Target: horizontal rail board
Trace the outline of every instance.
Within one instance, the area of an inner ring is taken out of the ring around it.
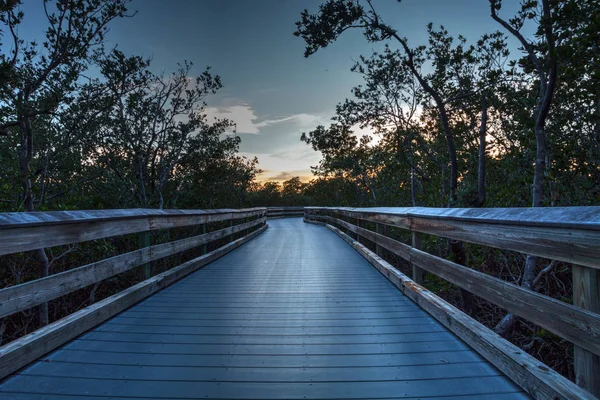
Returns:
[[[361,228],[342,220],[330,218],[330,220],[359,235],[364,237],[385,248],[412,263],[462,288],[550,331],[575,344],[596,354],[600,354],[600,315],[526,289],[474,270],[416,249],[408,245],[369,230]]]
[[[267,218],[263,217],[256,220],[208,233],[180,240],[152,246],[113,257],[44,278],[0,290],[0,318],[27,309],[106,279],[152,261],[176,254],[247,229],[251,228],[264,222]]]
[[[337,211],[342,212],[348,215],[361,218],[369,216],[416,218],[443,220],[452,220],[464,222],[482,222],[495,224],[515,226],[519,225],[526,226],[555,227],[581,229],[600,230],[600,206],[587,206],[583,207],[549,207],[495,208],[442,208],[420,207],[383,207],[361,208],[335,207],[305,207],[306,213],[324,211],[328,212]]]
[[[235,249],[264,231],[268,225],[264,225],[259,229],[216,250],[182,264],[179,266],[151,278],[90,306],[10,343],[0,348],[0,379],[3,378],[42,356],[133,305],[134,304]]]
[[[332,212],[351,217],[419,232],[501,249],[517,251],[523,253],[600,269],[600,207],[579,207],[523,209],[431,209],[418,207],[405,209],[358,209],[336,208],[307,208],[307,211],[319,211]]]
[[[262,216],[266,214],[265,208],[242,210],[216,210],[208,212],[184,212],[184,210],[141,210],[114,210],[114,212],[71,212],[76,215],[72,218],[60,212],[36,213],[12,213],[0,214],[0,255],[2,255],[48,247],[100,239],[115,236],[161,229],[167,229],[256,216]]]
[[[354,248],[406,295],[450,330],[456,334],[495,366],[536,399],[549,399],[553,398],[568,399],[596,399],[591,394],[562,376],[517,347],[502,338],[492,331],[410,279],[374,253],[332,225],[326,225],[329,229],[335,232]]]

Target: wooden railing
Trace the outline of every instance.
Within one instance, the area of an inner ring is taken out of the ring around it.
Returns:
[[[304,214],[304,207],[298,206],[299,207],[293,206],[288,207],[267,207],[267,215],[268,219],[280,218],[289,217],[302,217]]]
[[[600,397],[600,301],[599,297],[600,265],[600,207],[481,209],[369,208],[364,209],[307,207],[305,211],[305,221],[326,225],[345,239],[408,296],[471,346],[535,398],[543,399],[562,398],[579,399]],[[573,304],[554,299],[433,255],[420,250],[422,233],[502,249],[510,250],[573,264]],[[575,344],[574,363],[577,382],[584,390],[421,286],[426,271],[545,329]],[[412,268],[412,280],[380,257],[383,248],[409,262]],[[412,232],[412,246],[390,238],[385,233],[388,227],[401,228]],[[359,242],[366,239],[375,245],[375,253]],[[370,225],[375,229],[367,229],[364,225]],[[348,234],[354,235],[357,240],[352,239]]]
[[[9,343],[0,348],[0,378],[4,377],[170,284],[229,252],[259,234],[266,229],[266,207],[240,210],[153,210],[141,209],[18,213],[0,214],[0,256],[9,254],[130,234],[139,234],[142,248],[60,273],[0,290],[0,318],[25,310],[138,267],[144,267],[145,280],[118,293]],[[148,266],[151,262],[189,250],[200,248],[204,254],[154,276]],[[150,244],[149,233],[153,231],[198,226],[202,234],[156,245]],[[229,238],[228,242],[212,251],[206,253],[206,244]],[[216,226],[221,228],[207,233],[206,227]]]

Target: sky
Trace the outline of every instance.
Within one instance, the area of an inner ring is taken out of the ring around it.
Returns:
[[[361,77],[349,69],[360,55],[368,55],[382,45],[368,43],[357,30],[346,32],[338,41],[308,58],[304,58],[304,41],[292,35],[302,10],[316,11],[321,0],[133,0],[129,8],[138,12],[133,18],[113,22],[106,38],[108,47],[116,46],[128,55],[141,55],[152,58],[151,69],[155,72],[172,72],[183,59],[194,63],[192,74],[200,74],[207,66],[222,79],[224,88],[207,100],[209,116],[229,118],[236,123],[241,142],[240,152],[249,158],[258,157],[260,167],[264,172],[258,177],[260,181],[273,180],[282,181],[298,175],[304,182],[311,178],[310,166],[319,164],[320,155],[300,140],[301,133],[310,131],[320,124],[328,126],[336,104],[349,97],[351,88],[361,83]],[[427,42],[426,26],[430,21],[435,25],[443,24],[453,35],[461,34],[474,42],[484,33],[498,30],[499,26],[489,16],[488,0],[404,0],[400,3],[394,0],[374,0],[373,3],[385,22],[398,30],[401,35],[407,37],[411,47]],[[30,27],[45,26],[39,0],[24,0],[24,13]],[[501,15],[510,17],[518,7],[519,0],[504,0]],[[516,52],[517,44],[513,40],[512,45]]]

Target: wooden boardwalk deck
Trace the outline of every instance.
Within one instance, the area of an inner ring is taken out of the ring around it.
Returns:
[[[401,293],[354,250],[332,232],[322,227],[302,223],[301,218],[269,220],[270,228],[262,235],[199,271],[165,289],[89,332],[0,384],[0,399],[28,400],[89,399],[351,399],[433,398],[512,399],[527,398],[520,389]]]

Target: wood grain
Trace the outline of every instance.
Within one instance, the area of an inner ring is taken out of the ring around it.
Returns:
[[[407,296],[467,343],[532,396],[537,399],[596,399],[590,393],[584,390],[499,336],[464,313],[446,302],[398,271],[384,260],[333,226],[326,225],[351,245]]]
[[[494,209],[441,209],[416,207],[414,208],[374,208],[362,209],[340,208],[306,208],[310,210],[333,211],[345,216],[362,219],[447,238],[534,255],[600,269],[600,207],[526,208]]]
[[[576,265],[573,265],[573,303],[577,306],[595,313],[600,313],[600,271]],[[600,398],[600,356],[589,351],[579,346],[575,346],[574,351],[574,367],[577,384],[596,396]]]
[[[0,318],[27,309],[103,280],[127,271],[149,262],[173,255],[196,247],[264,223],[266,216],[256,220],[205,234],[144,248],[90,264],[41,279],[10,287],[0,290]]]
[[[58,321],[12,342],[0,348],[0,379],[5,377],[26,365],[124,310],[143,299],[202,267],[233,250],[263,232],[268,227],[265,225],[248,235],[200,257],[196,258],[170,270],[153,277]]]
[[[600,354],[600,314],[595,313],[523,288],[466,267],[413,248],[403,243],[341,220],[333,218],[329,220],[376,243],[417,266],[442,278],[460,287],[550,331],[575,344],[596,354]]]
[[[166,229],[250,217],[259,217],[266,214],[266,208],[257,208],[244,210],[221,210],[199,211],[173,210],[111,210],[95,211],[32,213],[8,213],[0,214],[0,255],[99,239],[108,237],[161,229]]]

